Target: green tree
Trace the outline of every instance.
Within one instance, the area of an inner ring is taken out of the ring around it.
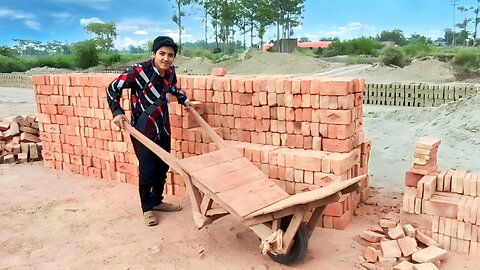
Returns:
[[[310,39],[307,37],[302,37],[297,41],[302,42],[310,42]]]
[[[97,49],[97,41],[90,39],[92,40],[88,40],[76,43],[73,48],[74,61],[76,66],[83,69],[91,67],[97,65],[99,62],[99,53]]]
[[[117,37],[116,26],[114,22],[109,22],[105,23],[91,23],[85,26],[84,28],[87,32],[92,33],[96,35],[95,41],[100,50],[106,53],[110,52],[114,47],[113,40]]]
[[[402,30],[398,29],[394,29],[393,31],[382,31],[380,35],[377,35],[376,39],[379,41],[384,42],[391,41],[395,43],[396,45],[400,46],[404,46],[406,43],[406,39]]]
[[[173,0],[174,6],[174,12],[172,16],[172,21],[176,23],[178,27],[179,38],[178,42],[179,48],[178,53],[181,54],[182,40],[181,41],[183,27],[182,23],[182,19],[185,15],[183,8],[183,7],[199,2],[195,0]]]

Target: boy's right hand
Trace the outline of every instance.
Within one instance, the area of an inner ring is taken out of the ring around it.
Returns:
[[[124,114],[120,114],[116,116],[115,116],[113,120],[114,123],[122,129],[124,128],[124,121],[127,121],[127,119],[125,115]]]

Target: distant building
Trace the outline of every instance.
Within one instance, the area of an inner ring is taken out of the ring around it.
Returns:
[[[433,42],[435,46],[437,46],[442,47],[447,45],[445,40],[440,38],[437,39]]]
[[[315,42],[297,42],[296,48],[309,49],[328,48],[331,44],[333,42],[329,41],[319,41]],[[267,43],[269,44],[263,44],[261,48],[261,51],[267,51],[272,48],[275,49],[275,44],[271,43]]]

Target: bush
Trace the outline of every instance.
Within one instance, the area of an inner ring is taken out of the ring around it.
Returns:
[[[334,40],[329,48],[323,50],[323,54],[327,57],[341,55],[368,55],[377,56],[379,51],[383,45],[377,41],[373,39],[367,38],[363,38],[351,39],[353,40],[344,41]]]
[[[16,58],[12,57],[8,57],[1,55],[0,56],[0,73],[21,72],[27,71],[29,69],[33,66],[32,64],[26,61]]]
[[[74,67],[74,61],[72,56],[60,55],[52,55],[54,56],[49,56],[39,57],[37,60],[37,64],[35,65],[42,67],[44,66],[56,68],[65,68],[70,69]]]
[[[102,55],[100,58],[100,63],[107,67],[109,67],[116,63],[118,63],[122,61],[121,56],[120,54],[112,54],[110,55]]]
[[[425,56],[431,54],[434,49],[433,45],[432,45],[425,43],[413,43],[415,44],[410,44],[403,47],[403,49],[406,55],[410,57],[420,57]]]
[[[466,76],[470,75],[479,68],[479,56],[477,52],[473,49],[462,49],[457,53],[453,59],[452,63],[455,70],[458,76]]]
[[[92,40],[83,41],[78,43],[74,45],[73,50],[74,60],[75,66],[84,69],[95,66],[99,63],[99,55],[98,51],[96,47],[96,42]]]
[[[405,55],[401,48],[397,47],[390,46],[385,49],[380,56],[382,64],[383,63],[386,65],[393,65],[401,67],[405,66],[407,62]]]

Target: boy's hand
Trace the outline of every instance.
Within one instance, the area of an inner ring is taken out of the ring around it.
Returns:
[[[113,120],[114,123],[122,129],[124,128],[124,121],[127,121],[127,119],[125,115],[124,114],[120,114],[116,116],[115,116]]]

